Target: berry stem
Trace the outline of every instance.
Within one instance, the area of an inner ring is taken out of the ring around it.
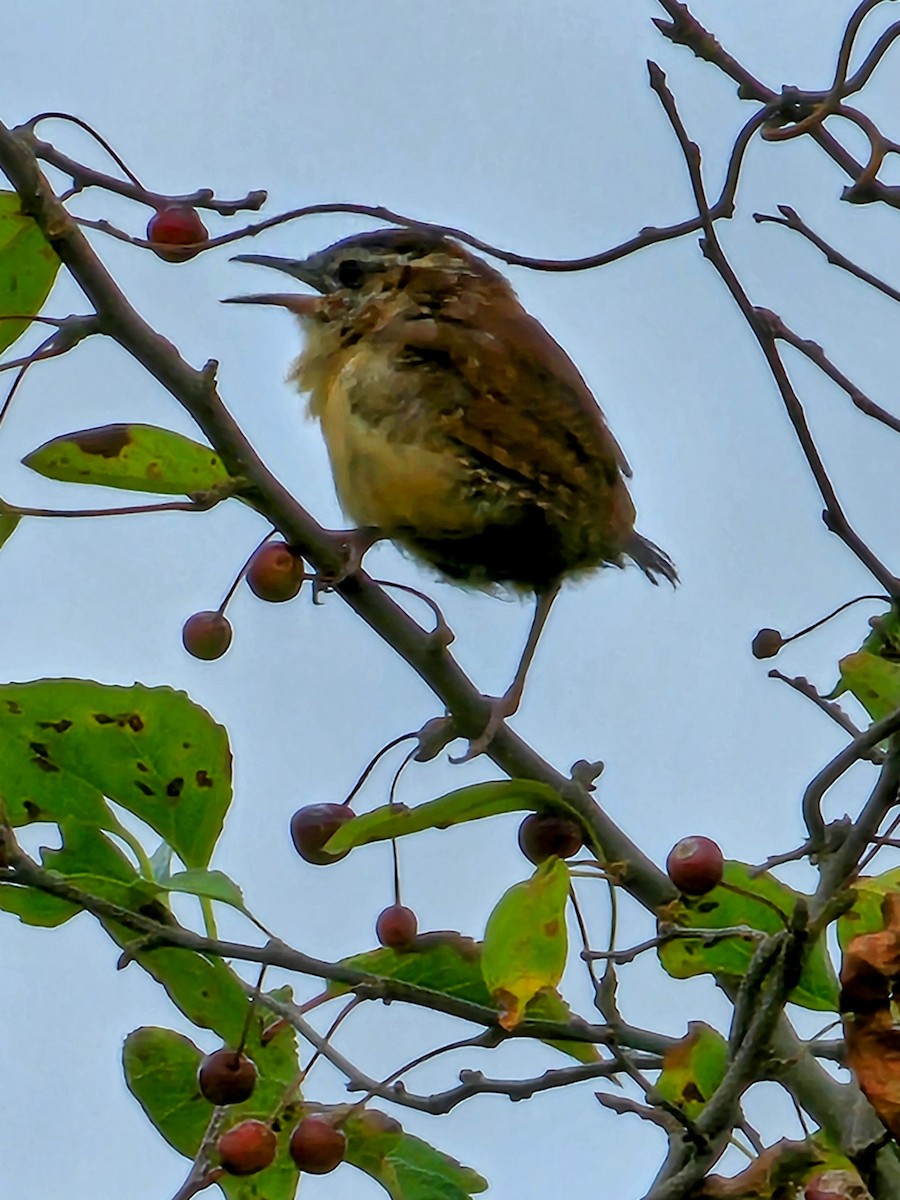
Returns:
[[[890,597],[883,594],[867,594],[859,596],[840,605],[829,614],[803,629],[791,635],[782,638],[782,645],[789,643],[802,637],[818,628],[846,609],[860,602],[870,600],[876,600],[889,603]]]
[[[76,125],[86,132],[98,143],[132,183],[141,190],[146,190],[140,181],[106,139],[101,136],[92,126],[82,119],[74,115],[60,111],[46,111],[35,116],[27,123],[33,132],[39,122],[50,119],[57,119],[69,122]]]
[[[224,615],[226,609],[257,552],[278,532],[274,526],[258,544],[247,558],[240,570],[237,574],[217,610],[220,615]]]
[[[244,1022],[236,1052],[236,1057],[243,1053],[249,1031],[250,1024],[256,1003],[259,998],[262,985],[268,964],[262,964],[256,984],[250,997]]]
[[[342,803],[349,806],[381,759],[392,749],[408,739],[417,737],[417,732],[408,732],[393,739],[383,746],[371,759],[359,777],[346,798]]]

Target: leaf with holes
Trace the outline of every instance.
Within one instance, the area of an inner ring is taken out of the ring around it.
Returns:
[[[679,1108],[692,1120],[696,1118],[724,1078],[728,1063],[728,1044],[723,1036],[704,1022],[690,1022],[686,1036],[666,1052],[663,1061],[663,1069],[656,1083],[656,1089],[662,1097]]]
[[[0,353],[12,345],[31,324],[31,320],[11,319],[7,317],[27,317],[39,314],[55,280],[61,261],[33,220],[21,213],[21,201],[16,193],[0,191]]]
[[[226,489],[230,478],[220,458],[211,448],[172,431],[144,424],[111,424],[59,436],[43,444],[23,459],[24,465],[46,477],[60,481],[89,484],[166,495],[185,495]]]
[[[231,759],[226,731],[183,693],[164,687],[115,687],[84,680],[58,679],[0,686],[0,738],[4,747],[0,763],[0,793],[5,797],[8,818],[13,827],[35,821],[76,822],[120,832],[120,826],[103,797],[108,797],[143,820],[171,845],[187,867],[206,867],[218,837],[231,799]]]
[[[672,940],[663,944],[658,951],[661,964],[671,977],[683,979],[706,973],[742,977],[750,963],[761,934],[766,935],[778,932],[786,927],[799,894],[767,873],[751,874],[751,867],[729,860],[725,865],[722,884],[705,895],[694,897],[683,896],[663,911],[664,921],[678,927],[710,930],[735,929],[734,934],[709,942],[690,938]],[[838,982],[824,940],[821,935],[809,948],[798,985],[790,995],[791,1002],[816,1011],[837,1011]]]

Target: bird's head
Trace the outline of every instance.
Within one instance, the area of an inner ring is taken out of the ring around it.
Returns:
[[[234,297],[227,302],[281,305],[301,317],[327,316],[333,311],[353,312],[383,298],[407,291],[443,293],[479,283],[507,287],[504,277],[451,238],[426,227],[386,228],[350,236],[304,259],[296,260],[265,255],[247,254],[235,256],[234,260],[270,267],[285,273],[315,289],[319,296],[284,293]],[[338,303],[327,303],[332,296]]]

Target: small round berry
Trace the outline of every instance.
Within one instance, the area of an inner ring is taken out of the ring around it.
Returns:
[[[379,915],[376,921],[376,934],[379,942],[382,946],[396,950],[407,950],[413,946],[418,929],[417,918],[414,910],[399,904],[394,904],[384,909]]]
[[[666,861],[666,870],[672,882],[684,895],[703,895],[717,886],[722,880],[724,864],[723,853],[715,841],[703,836],[692,836],[680,840],[670,852]]]
[[[274,1161],[277,1145],[276,1135],[268,1125],[258,1120],[248,1119],[232,1127],[219,1138],[218,1149],[221,1165],[226,1172],[241,1176],[253,1174],[266,1168]]]
[[[151,248],[158,257],[170,263],[181,263],[194,257],[200,252],[201,244],[208,240],[208,232],[195,208],[185,205],[171,205],[156,212],[149,221],[146,232],[146,239],[154,244]]]
[[[308,1116],[303,1118],[292,1132],[289,1145],[290,1154],[297,1167],[302,1171],[314,1174],[325,1174],[334,1170],[344,1158],[346,1146],[346,1138],[343,1132],[335,1127],[328,1119],[320,1116]]]
[[[518,844],[523,854],[534,864],[539,864],[553,855],[563,858],[568,858],[575,854],[583,845],[583,836],[580,827],[568,817],[550,813],[531,813],[523,821],[518,830]]]
[[[321,803],[303,807],[293,814],[290,824],[291,837],[298,854],[308,862],[317,865],[328,865],[345,857],[350,852],[346,850],[336,854],[326,852],[323,848],[334,833],[344,824],[353,818],[354,814],[348,804]]]
[[[304,561],[284,541],[266,542],[255,552],[248,568],[246,577],[249,587],[258,598],[271,602],[283,602],[294,598],[299,592],[305,577]]]
[[[231,644],[233,633],[231,624],[222,613],[215,611],[202,611],[194,614],[187,619],[182,630],[182,640],[185,648],[193,657],[210,662],[223,656]]]
[[[755,658],[760,659],[771,658],[778,654],[784,643],[784,639],[779,631],[771,628],[763,628],[758,631],[751,643],[751,651]]]
[[[230,1048],[224,1047],[205,1056],[198,1069],[198,1084],[203,1097],[215,1105],[225,1105],[242,1103],[252,1095],[256,1084],[258,1073],[255,1063],[246,1055]]]

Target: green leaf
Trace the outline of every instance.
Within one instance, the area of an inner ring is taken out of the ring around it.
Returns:
[[[0,909],[18,917],[25,924],[50,928],[59,926],[81,911],[78,905],[32,888],[5,883],[0,886]]]
[[[239,887],[223,872],[216,870],[193,869],[179,872],[168,877],[164,882],[160,881],[159,886],[165,891],[186,893],[228,904],[246,914],[248,913]]]
[[[676,1105],[691,1119],[696,1118],[724,1078],[728,1063],[728,1045],[726,1039],[713,1028],[702,1022],[690,1022],[686,1036],[665,1053],[662,1071],[656,1083],[656,1089],[663,1098]]]
[[[231,760],[226,731],[183,693],[167,688],[115,687],[84,680],[61,679],[0,686],[0,792],[6,799],[8,816],[13,827],[35,821],[76,822],[116,830],[118,825],[103,797],[108,797],[145,821],[172,846],[187,867],[206,867],[218,837],[231,797]]]
[[[482,958],[482,972],[489,991],[501,1010],[500,1025],[507,1029],[513,1028],[523,1020],[525,1004],[544,988],[556,986],[562,976],[567,956],[567,937],[565,911],[569,895],[569,874],[565,862],[552,856],[539,866],[530,879],[514,885],[500,899],[489,917],[485,934]]]
[[[895,868],[876,877],[860,878],[850,885],[856,894],[852,908],[838,919],[837,926],[838,941],[843,952],[851,941],[855,936],[883,931],[885,925],[882,910],[882,902],[886,895],[900,891],[900,868]]]
[[[18,514],[5,511],[4,512],[0,501],[0,547],[2,547],[16,529],[21,519]]]
[[[900,663],[861,650],[845,657],[839,661],[840,682],[828,698],[835,698],[848,691],[857,699],[874,721],[882,719],[900,707]]]
[[[198,1091],[196,1079],[203,1052],[188,1038],[169,1029],[142,1027],[127,1036],[123,1050],[123,1065],[126,1084],[156,1128],[174,1149],[189,1158],[193,1158],[209,1122],[211,1107]]]
[[[11,346],[32,323],[27,320],[4,320],[4,314],[25,316],[38,314],[48,296],[61,264],[60,260],[34,221],[29,217],[22,215],[20,199],[16,193],[0,192],[0,353]]]
[[[768,935],[784,929],[799,894],[769,874],[751,875],[751,868],[739,862],[730,861],[725,864],[723,883],[705,896],[683,897],[666,910],[665,919],[682,928],[718,929],[745,926]],[[694,939],[672,940],[659,947],[659,958],[663,967],[672,977],[682,979],[706,973],[743,976],[752,959],[758,940],[749,935],[737,934],[708,945]],[[810,947],[798,987],[791,993],[790,1000],[800,1006],[818,1011],[837,1011],[838,983],[824,940],[821,935]]]
[[[122,1058],[127,1085],[159,1132],[177,1151],[191,1159],[196,1155],[214,1108],[201,1096],[197,1084],[197,1072],[203,1053],[187,1038],[168,1029],[141,1028],[127,1037]],[[289,1030],[282,1030],[263,1048],[256,1036],[248,1040],[246,1051],[258,1067],[259,1077],[252,1097],[242,1104],[229,1106],[222,1131],[249,1118],[268,1121],[281,1109],[286,1090],[299,1073],[294,1034]],[[249,1178],[224,1176],[219,1183],[229,1200],[293,1200],[299,1175],[286,1149],[293,1123],[288,1119],[279,1122],[277,1156],[271,1167]],[[279,989],[282,998],[289,989]]]
[[[835,699],[848,691],[856,698],[874,720],[882,719],[900,706],[900,615],[889,609],[869,621],[872,628],[858,651],[844,657],[839,663],[840,675],[838,684],[827,698]]]
[[[393,1200],[463,1200],[486,1189],[488,1184],[479,1174],[421,1140],[406,1133],[396,1121],[377,1111],[365,1110],[357,1116],[348,1118],[344,1126],[347,1137],[346,1161],[369,1175],[379,1183]]]
[[[238,1045],[249,1002],[237,976],[221,959],[207,957],[199,953],[175,948],[159,948],[150,951],[138,950],[134,955],[135,961],[163,986],[176,1007],[196,1026],[213,1030],[226,1044]],[[137,934],[112,922],[103,923],[118,945],[132,950]]]
[[[451,932],[419,934],[412,950],[402,952],[382,948],[344,959],[342,964],[378,977],[409,983],[442,995],[463,1000],[491,1010],[496,1010],[484,980],[481,968],[481,945],[473,940]],[[558,992],[547,989],[536,994],[526,1008],[526,1018],[568,1021],[572,1012]],[[573,1041],[548,1041],[551,1045],[580,1062],[587,1063],[598,1061],[599,1053],[595,1045]],[[329,983],[327,989],[330,995],[344,995],[349,989],[345,984]]]
[[[457,790],[412,809],[399,805],[387,805],[356,817],[343,825],[329,840],[325,848],[332,853],[433,828],[443,828],[469,821],[520,810],[541,811],[547,809],[565,807],[559,795],[547,785],[528,780],[506,780],[476,784]]]
[[[142,492],[171,495],[191,494],[222,488],[229,482],[228,473],[217,454],[210,448],[175,432],[144,424],[112,424],[59,436],[43,444],[23,459],[24,464],[41,475],[55,480],[104,486]]]
[[[140,878],[126,856],[98,829],[73,822],[62,828],[63,844],[60,849],[42,849],[41,854],[42,865],[83,891],[122,907],[135,910],[151,904],[156,890]],[[44,926],[57,926],[82,910],[79,905],[31,888],[6,885],[0,888],[0,908],[19,916],[24,923]]]

